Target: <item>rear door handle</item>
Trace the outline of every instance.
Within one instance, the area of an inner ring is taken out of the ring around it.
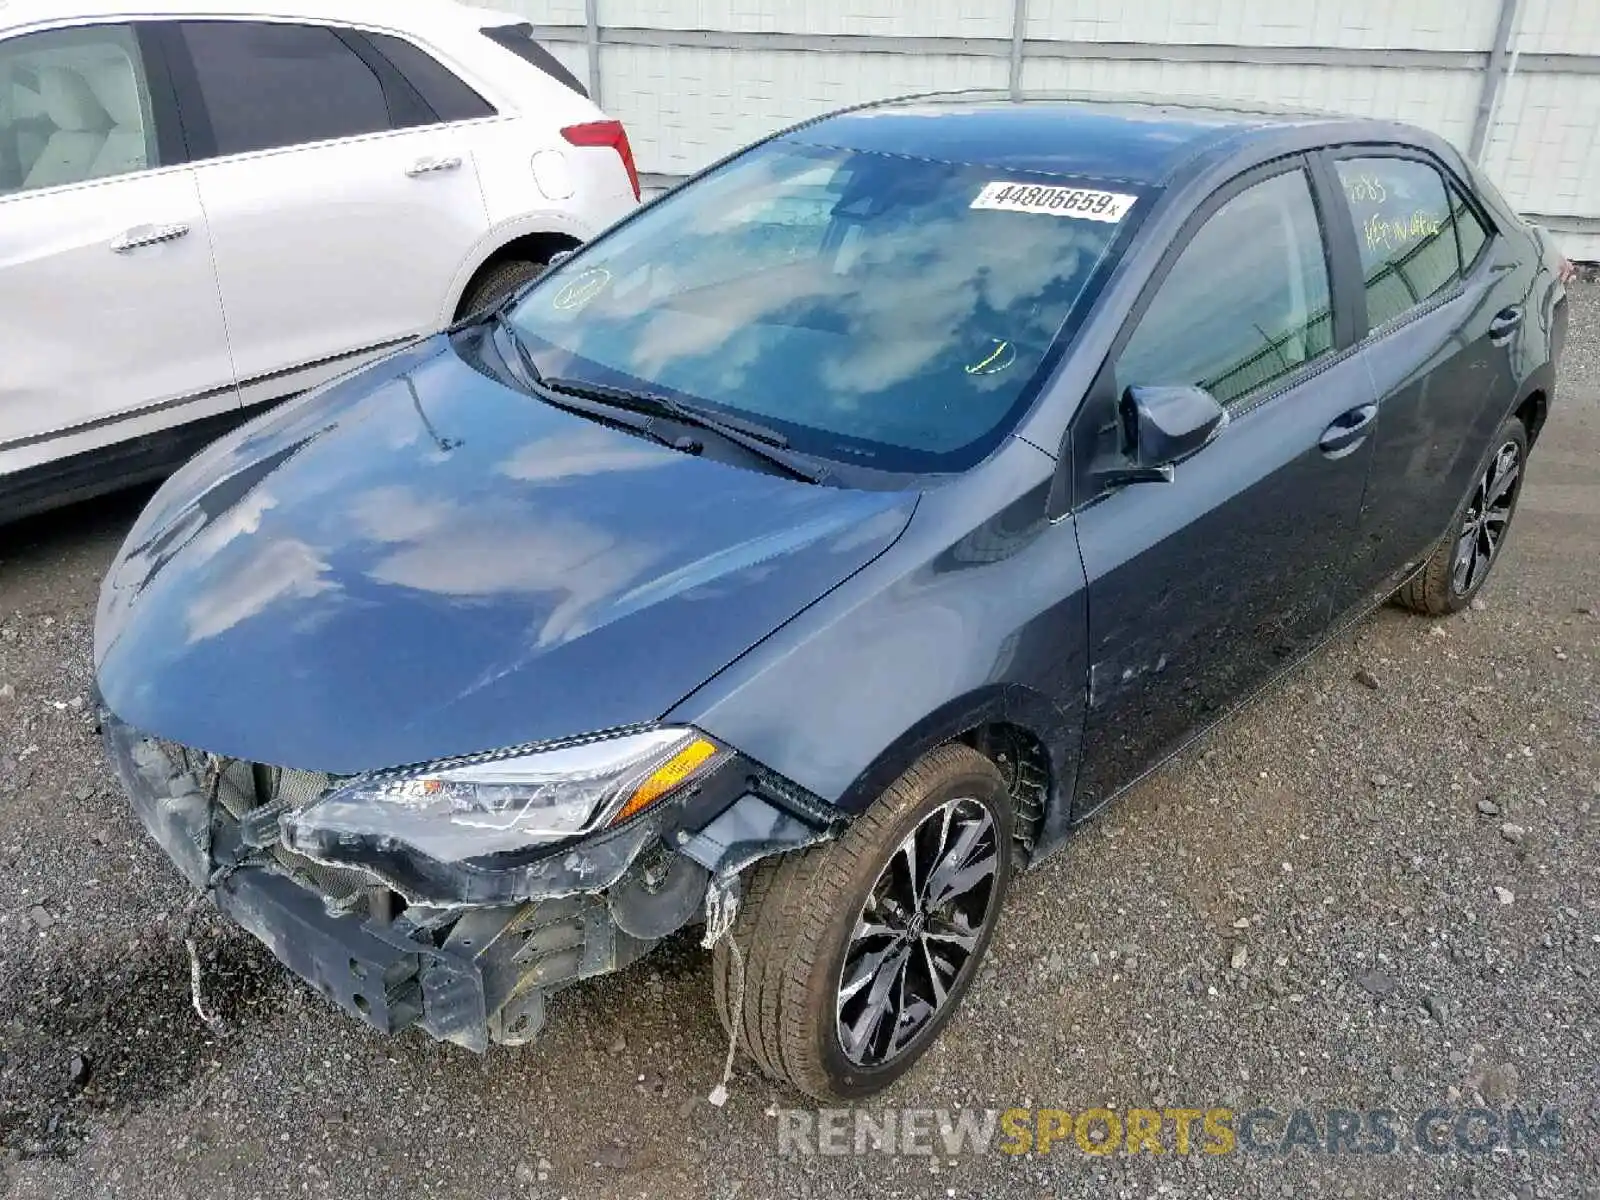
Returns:
[[[1500,344],[1508,340],[1521,326],[1524,316],[1524,310],[1519,306],[1513,306],[1502,310],[1491,322],[1488,328],[1488,335],[1493,343]]]
[[[187,235],[190,231],[190,225],[179,223],[164,225],[144,225],[131,228],[113,240],[110,244],[112,251],[119,254],[126,254],[137,249],[177,240]]]
[[[1354,408],[1341,415],[1325,430],[1319,441],[1319,447],[1328,458],[1340,458],[1355,450],[1366,438],[1377,415],[1378,406],[1374,403]]]
[[[458,156],[426,157],[419,159],[406,170],[406,174],[410,177],[415,178],[430,174],[458,170],[462,165],[462,159]]]

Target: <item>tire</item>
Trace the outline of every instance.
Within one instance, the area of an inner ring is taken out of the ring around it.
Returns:
[[[1519,500],[1529,445],[1525,426],[1515,416],[1503,424],[1495,436],[1489,456],[1452,519],[1451,531],[1439,544],[1425,564],[1394,596],[1399,606],[1429,616],[1451,615],[1467,607],[1486,581],[1502,549]],[[1467,564],[1462,559],[1470,537],[1474,561]],[[1483,511],[1485,494],[1490,496],[1487,520]],[[1505,469],[1514,472],[1501,489]]]
[[[746,876],[744,900],[732,929],[715,946],[713,969],[714,1002],[724,1026],[764,1073],[824,1102],[860,1099],[888,1087],[915,1064],[957,1009],[991,941],[1011,874],[1012,802],[996,765],[970,747],[953,744],[935,748],[906,771],[836,841],[766,861]],[[949,855],[979,881],[944,904],[890,909],[896,895],[907,896],[904,844],[916,832],[922,892]],[[870,961],[910,964],[889,974],[902,980],[901,991],[886,988],[889,1004],[874,1007],[872,986],[857,987],[840,1007],[847,964],[858,982]],[[870,1014],[891,1007],[897,994],[910,1015],[903,1026],[886,1014],[875,1022]],[[870,1031],[852,1055],[846,1048],[847,1031]],[[873,925],[886,933],[853,938],[865,925],[870,901]],[[944,987],[943,1001],[929,1006],[933,973]],[[964,836],[972,839],[963,858],[958,846]],[[992,849],[993,875],[983,870]],[[887,932],[897,920],[902,933]],[[982,906],[981,924],[971,917]]]
[[[520,287],[542,275],[547,268],[547,263],[518,259],[500,262],[474,280],[467,290],[458,309],[458,319],[464,319],[485,311]]]

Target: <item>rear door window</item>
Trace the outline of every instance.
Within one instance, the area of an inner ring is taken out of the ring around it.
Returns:
[[[1116,372],[1119,389],[1135,385],[1199,385],[1226,406],[1269,390],[1273,384],[1331,351],[1333,340],[1328,269],[1318,219],[1304,170],[1292,170],[1255,184],[1225,202],[1194,235],[1158,289],[1119,358]]]
[[[207,115],[217,156],[287,147],[389,130],[393,126],[388,99],[378,75],[331,28],[307,25],[224,21],[184,22],[181,29]]]
[[[1465,199],[1460,190],[1452,186],[1449,190],[1452,222],[1455,227],[1463,275],[1470,273],[1491,235],[1481,219]]]
[[[1369,328],[1376,329],[1392,322],[1445,292],[1461,278],[1461,261],[1447,188],[1437,169],[1424,161],[1402,158],[1364,157],[1338,159],[1335,165],[1355,226],[1365,285]]]

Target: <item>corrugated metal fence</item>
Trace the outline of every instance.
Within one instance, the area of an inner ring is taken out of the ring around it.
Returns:
[[[920,91],[983,88],[1161,94],[1255,100],[1398,118],[1431,128],[1483,161],[1513,202],[1558,233],[1571,257],[1600,261],[1600,0],[1081,0],[494,0],[496,8],[515,8],[535,24],[538,36],[628,125],[642,171],[662,187],[775,128],[842,105]]]

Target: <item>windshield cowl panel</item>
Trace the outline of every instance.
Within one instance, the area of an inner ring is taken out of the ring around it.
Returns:
[[[906,477],[960,472],[983,460],[1015,426],[1151,203],[1149,189],[961,163],[949,163],[778,140],[754,149],[663,199],[552,272],[512,309],[509,319],[542,375],[660,395],[726,419],[744,419],[780,433],[795,453],[850,469]]]

